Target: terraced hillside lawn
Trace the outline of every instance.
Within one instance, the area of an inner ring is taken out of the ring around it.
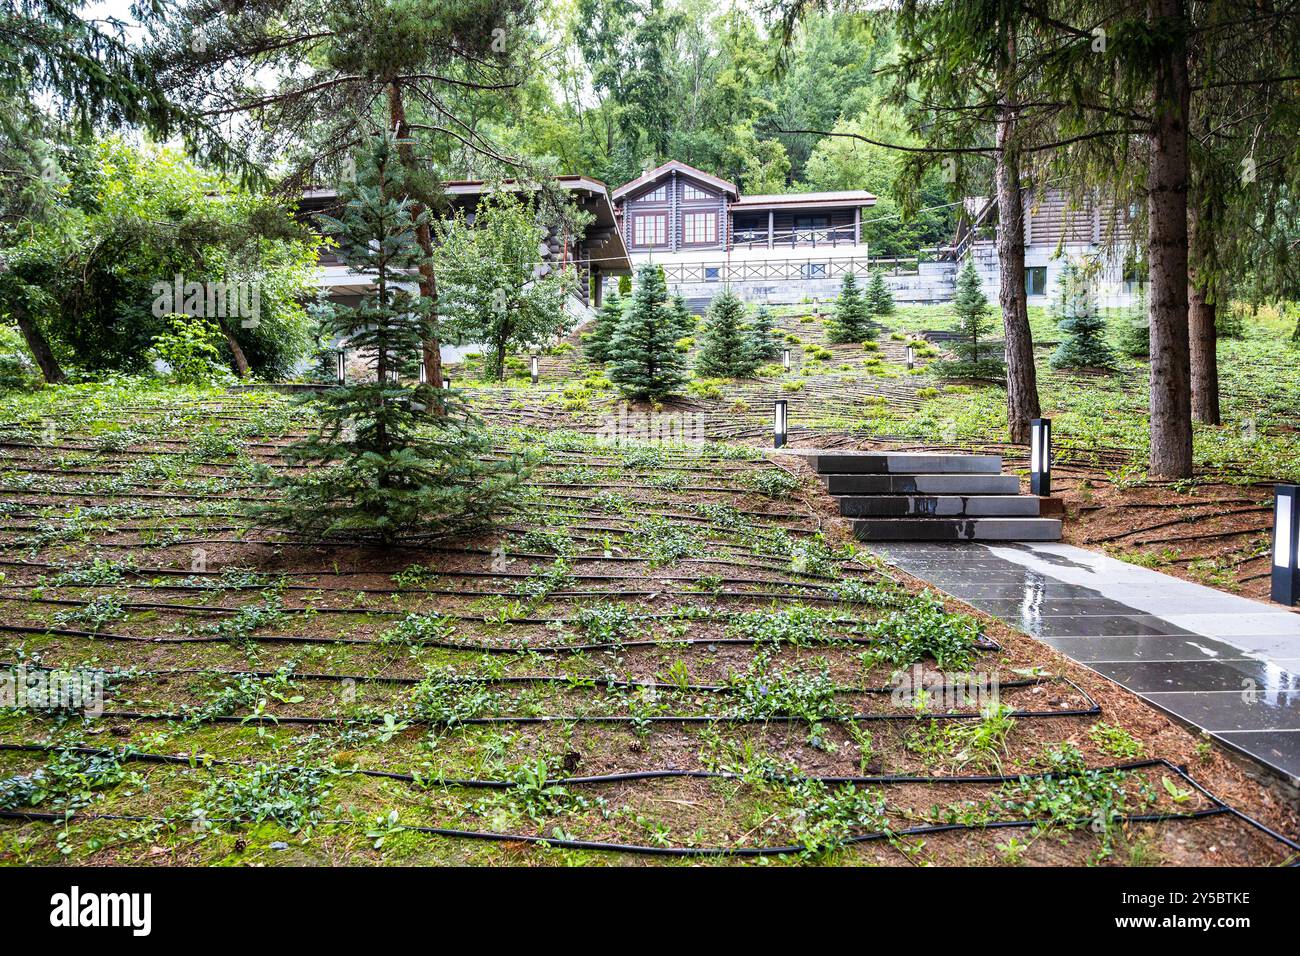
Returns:
[[[493,533],[465,541],[410,540],[390,549],[319,545],[251,527],[242,506],[263,498],[283,446],[308,427],[310,411],[270,391],[202,392],[108,383],[7,396],[0,422],[0,627],[5,673],[32,685],[77,672],[103,678],[102,713],[16,705],[0,711],[0,861],[9,864],[737,863],[1198,864],[1280,864],[1295,859],[1296,847],[1269,831],[1300,833],[1294,812],[1253,772],[1110,684],[1026,637],[944,605],[854,547],[812,478],[741,443],[618,444],[590,436],[599,422],[557,386],[474,389],[500,455],[523,455],[531,469],[526,496]],[[716,424],[759,383],[701,405]]]
[[[1190,481],[1158,482],[1144,476],[1148,435],[1146,361],[1121,357],[1115,372],[1057,371],[1048,363],[1060,334],[1046,309],[1031,308],[1043,413],[1053,419],[1055,458],[1053,489],[1067,507],[1065,540],[1214,587],[1258,598],[1268,596],[1272,485],[1278,480],[1300,481],[1300,344],[1290,341],[1295,319],[1265,310],[1245,320],[1241,337],[1219,340],[1223,426],[1195,426],[1197,476]],[[763,367],[753,380],[692,380],[683,399],[667,401],[662,410],[688,416],[699,433],[715,440],[770,444],[772,401],[788,400],[792,447],[993,453],[1002,455],[1007,467],[1027,476],[1027,448],[1006,444],[1005,388],[991,383],[943,381],[928,366],[945,352],[944,336],[957,321],[949,306],[900,306],[894,314],[877,318],[879,333],[865,344],[830,344],[825,331],[831,305],[807,305],[773,309],[792,359],[789,373],[776,362]],[[542,383],[528,390],[525,356],[512,360],[516,377],[504,388],[471,385],[494,417],[515,423],[544,425],[560,414],[572,427],[594,434],[617,413],[618,397],[601,370],[583,359],[579,333],[541,360]],[[916,368],[906,369],[906,344],[915,343]],[[688,338],[679,346],[692,356],[696,343]]]

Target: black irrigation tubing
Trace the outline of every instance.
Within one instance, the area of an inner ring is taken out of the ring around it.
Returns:
[[[326,682],[346,682],[414,686],[426,681],[426,677],[327,673],[237,670],[220,668],[163,668],[111,670],[104,668],[72,667],[62,668],[13,662],[0,662],[0,671],[12,671],[19,667],[50,673],[72,671],[105,673],[109,679],[129,682],[155,676],[214,676],[264,679],[281,678],[291,681]],[[450,684],[482,685],[499,684],[552,684],[575,688],[584,686],[694,693],[734,693],[738,688],[728,684],[703,685],[693,684],[678,684],[595,675],[510,675],[494,676],[452,675],[438,678]],[[1069,681],[1059,674],[1039,677],[996,682],[998,689],[1030,687]],[[856,687],[841,685],[832,690],[838,694],[893,694],[899,690],[896,686]],[[939,693],[964,689],[966,685],[926,685],[926,692]],[[992,688],[992,680],[983,680],[980,689]]]
[[[533,571],[510,571],[450,569],[429,569],[430,577],[469,578],[522,580],[534,579],[537,574]],[[821,591],[832,590],[832,585],[790,580],[773,580],[746,578],[720,577],[720,584],[755,584],[786,587],[803,587]],[[574,572],[566,576],[576,581],[597,581],[606,582],[629,581],[646,581],[646,575],[623,575],[580,573]],[[675,574],[662,574],[655,577],[655,581],[685,581],[694,583],[699,581],[699,575]],[[538,555],[550,564],[543,564],[543,569],[552,566],[557,556],[549,555]],[[261,589],[275,589],[275,583],[264,584]],[[381,572],[360,572],[390,576]],[[364,588],[348,590],[372,590]],[[277,572],[260,572],[272,574]]]
[[[803,594],[793,591],[704,591],[681,589],[658,588],[653,590],[554,590],[538,598],[524,591],[505,591],[430,589],[425,592],[431,596],[446,596],[474,598],[495,597],[522,600],[637,600],[661,597],[698,597],[716,600],[760,601],[788,599],[803,603],[826,604],[850,603],[836,595]],[[117,605],[125,610],[154,610],[195,613],[235,615],[256,603],[237,605],[231,607],[164,602],[128,602]],[[279,612],[286,614],[328,614],[382,616],[404,616],[417,612],[413,610],[362,606],[313,606],[309,607],[279,607]],[[0,602],[34,603],[81,607],[87,606],[87,602],[78,599],[0,595]]]
[[[782,774],[778,773],[749,774],[741,772],[668,768],[656,770],[641,770],[595,775],[546,778],[542,786],[597,785],[667,779],[712,779],[785,783],[813,781],[829,785],[847,785],[860,786],[930,784],[937,785],[987,785],[1011,783],[1027,780],[1048,780],[1078,775],[1069,771],[1046,771],[1014,774],[966,775],[915,775],[905,774],[849,775]],[[71,753],[80,756],[113,758],[119,761],[200,767],[253,767],[252,763],[215,757],[197,752],[177,754],[156,754],[136,750],[129,746],[117,749],[54,744],[0,743],[0,751],[20,753],[51,754]],[[515,789],[519,781],[503,778],[451,778],[435,775],[419,775],[398,771],[357,768],[332,768],[342,775],[353,775],[468,789]],[[1150,758],[1085,769],[1089,773],[1124,772],[1159,767],[1183,774],[1181,769],[1164,758]],[[290,765],[281,768],[292,772],[312,769]],[[1212,802],[1221,802],[1207,791],[1203,791]]]
[[[487,654],[572,654],[646,648],[737,646],[757,646],[774,642],[766,638],[718,637],[717,638],[655,639],[587,643],[578,645],[540,645],[518,646],[421,639],[404,641],[399,645]],[[25,625],[0,624],[0,632],[75,637],[96,641],[116,641],[153,644],[229,644],[233,639],[225,634],[164,636],[127,635],[118,633]],[[338,644],[383,647],[390,646],[375,638],[330,637],[284,634],[253,634],[236,639],[264,643],[303,644]],[[816,647],[851,646],[872,647],[887,643],[873,638],[836,637],[817,642]],[[526,624],[575,623],[570,618],[512,618],[504,622],[511,625]],[[984,652],[999,651],[1001,646],[986,636],[970,644],[972,649]],[[479,616],[445,614],[440,616],[471,622],[493,624],[498,622]],[[673,615],[660,615],[638,619],[679,619]],[[793,642],[778,642],[797,646]]]
[[[982,713],[907,713],[857,713],[845,715],[828,715],[815,718],[785,714],[756,717],[704,714],[634,716],[630,715],[500,715],[459,718],[449,721],[413,716],[406,718],[410,723],[426,726],[452,728],[466,726],[599,724],[606,725],[676,724],[743,725],[891,722],[919,722],[925,720],[983,720]],[[291,715],[286,714],[206,715],[201,713],[120,711],[104,709],[93,715],[95,719],[155,722],[250,724],[312,726],[384,724],[386,717],[378,715],[363,717]],[[1101,707],[1094,702],[1088,707],[1043,711],[1017,710],[1005,712],[1003,716],[1020,720],[1095,717],[1101,714]],[[1085,692],[1079,691],[1087,700],[1093,701]]]
[[[690,562],[698,564],[712,564],[735,567],[759,567],[769,570],[784,570],[789,561],[783,559],[760,556],[752,552],[745,552],[750,558],[746,561],[717,557],[689,557]],[[321,575],[338,577],[359,575],[391,577],[396,572],[370,571],[303,570],[262,572],[230,566],[236,570],[247,570],[276,577]],[[179,568],[145,567],[120,567],[122,573],[140,576],[178,574],[197,576],[207,575],[222,576],[222,570],[196,571]],[[568,556],[571,560],[599,562],[628,563],[655,562],[653,557],[632,555],[608,555],[581,552]],[[76,569],[76,565],[15,559],[0,556],[0,566],[38,568],[63,572]],[[492,549],[435,547],[428,547],[431,552],[456,554],[493,555]],[[557,555],[538,552],[506,552],[508,560],[539,560],[552,561]],[[357,590],[353,588],[335,588],[285,584],[277,585],[292,589],[338,590]],[[233,590],[254,588],[263,590],[272,584],[262,585],[222,585],[213,589]],[[841,580],[837,577],[806,572],[801,576],[826,580]],[[392,593],[418,593],[418,589],[391,589]],[[374,593],[389,593],[377,588],[366,588]],[[440,572],[429,569],[435,578]],[[768,564],[757,564],[764,559]]]
[[[414,825],[401,825],[401,830],[448,838],[529,844],[552,848],[678,858],[746,858],[801,855],[807,849],[801,845],[757,847],[688,847],[641,845],[485,831]],[[1036,828],[1049,822],[1039,818],[969,824],[938,824],[852,835],[843,840],[844,846],[916,836],[922,837],[946,832]],[[32,811],[0,811],[0,818],[63,824],[73,821],[133,822],[172,825],[179,821],[168,817],[118,814],[86,814],[79,811],[66,814],[41,813]],[[1226,804],[1189,813],[1129,815],[1119,818],[1114,822],[1126,824],[1136,823],[1185,821],[1225,814],[1236,814],[1250,822],[1256,822]],[[360,826],[355,820],[320,821],[317,825]],[[1091,823],[1091,819],[1080,819],[1072,822],[1068,829],[1080,829]],[[236,818],[210,821],[237,825],[245,821]],[[1261,823],[1254,824],[1271,834]]]

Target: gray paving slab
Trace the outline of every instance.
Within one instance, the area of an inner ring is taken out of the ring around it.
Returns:
[[[1300,783],[1300,615],[1290,609],[1222,592],[1061,543],[897,543],[871,544],[872,549],[903,570],[1041,640],[1136,693],[1158,707]]]

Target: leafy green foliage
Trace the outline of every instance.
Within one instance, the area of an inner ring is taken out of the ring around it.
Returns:
[[[220,360],[220,331],[207,319],[176,314],[171,316],[169,326],[153,338],[154,353],[170,367],[169,378],[177,384],[206,386],[224,382],[231,378],[229,370]]]
[[[435,249],[434,264],[439,276],[438,305],[442,322],[452,340],[485,344],[484,369],[486,377],[503,380],[506,373],[506,355],[512,349],[528,346],[539,347],[564,332],[568,319],[562,304],[576,281],[569,269],[537,277],[538,247],[548,234],[536,211],[511,191],[501,190],[481,197],[470,223],[462,209],[435,225],[440,240]]]

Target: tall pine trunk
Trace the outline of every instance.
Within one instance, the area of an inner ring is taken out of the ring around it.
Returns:
[[[36,319],[31,316],[24,301],[16,297],[11,303],[11,311],[27,346],[48,384],[61,384],[67,379]]]
[[[443,383],[437,313],[437,285],[432,263],[433,247],[430,227],[426,224],[417,227],[416,238],[425,260],[419,267],[421,296],[429,303],[429,332],[422,345],[422,350],[428,385],[439,390]],[[413,147],[408,139],[410,133],[400,89],[395,83],[388,86],[390,124],[395,137],[399,140],[398,153],[403,164],[411,174],[418,173],[417,160]],[[430,402],[429,409],[436,414],[442,407],[441,402]],[[424,207],[417,203],[412,211],[417,217]]]
[[[1027,314],[1027,294],[1025,282],[1025,233],[1018,147],[1015,140],[1017,119],[1014,83],[1017,55],[1015,28],[1009,28],[1006,47],[1007,59],[1004,69],[997,132],[996,176],[999,219],[997,250],[999,261],[999,297],[1005,333],[1004,353],[1007,372],[1007,402],[1009,437],[1012,443],[1027,444],[1030,439],[1030,421],[1041,414],[1036,381],[1032,336]]]
[[[1188,285],[1190,364],[1193,421],[1216,426],[1221,424],[1217,351],[1216,304],[1207,299],[1207,277],[1199,272],[1200,250],[1205,243],[1214,241],[1211,217],[1204,216],[1198,202],[1189,203],[1189,281]]]
[[[1154,116],[1150,138],[1150,156],[1147,176],[1150,345],[1150,445],[1149,474],[1156,479],[1190,478],[1193,469],[1188,316],[1188,184],[1189,176],[1188,123],[1190,92],[1188,75],[1184,0],[1149,0],[1148,20],[1163,42],[1157,53],[1152,91]]]

